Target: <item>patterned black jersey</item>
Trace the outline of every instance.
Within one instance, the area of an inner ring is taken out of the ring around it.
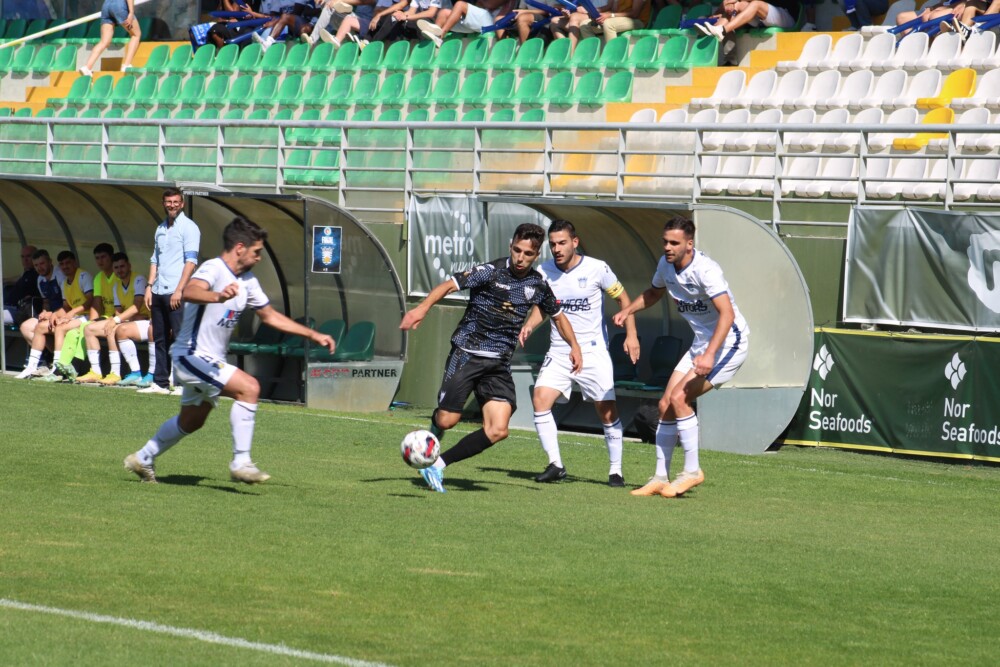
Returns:
[[[459,290],[470,289],[470,299],[464,315],[451,339],[452,344],[476,355],[509,360],[515,350],[520,329],[532,306],[537,304],[543,313],[552,316],[560,314],[561,310],[549,285],[541,273],[532,268],[523,278],[518,278],[510,271],[509,258],[502,258],[475,267],[469,271],[453,275],[453,279]]]

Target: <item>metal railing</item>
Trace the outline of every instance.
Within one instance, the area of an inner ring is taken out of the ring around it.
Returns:
[[[788,125],[744,126],[677,124],[487,123],[406,123],[291,121],[252,121],[109,119],[9,119],[0,127],[0,175],[69,179],[201,183],[234,190],[320,192],[366,219],[401,219],[409,198],[414,193],[535,195],[680,202],[722,202],[757,207],[756,214],[777,224],[793,220],[832,225],[846,224],[846,208],[829,205],[915,203],[947,209],[959,205],[998,206],[989,191],[1000,171],[1000,127],[988,125],[896,125],[866,126]],[[892,146],[892,139],[911,137],[917,133],[935,136],[929,145],[916,150]]]

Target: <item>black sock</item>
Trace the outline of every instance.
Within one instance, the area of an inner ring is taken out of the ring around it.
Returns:
[[[469,434],[464,437],[450,449],[442,454],[440,458],[447,465],[453,464],[476,455],[484,451],[493,445],[483,429],[478,430]]]

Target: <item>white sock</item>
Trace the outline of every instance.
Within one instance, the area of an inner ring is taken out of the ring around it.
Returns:
[[[695,472],[700,469],[698,451],[699,435],[697,415],[693,414],[690,416],[682,419],[678,419],[677,426],[681,444],[684,450],[684,472]]]
[[[138,357],[137,350],[135,343],[129,339],[117,341],[120,353],[127,363],[132,372],[141,372],[141,368]]]
[[[623,447],[622,442],[623,428],[620,419],[611,424],[603,424],[606,444],[608,449],[610,466],[609,471],[609,475],[617,474],[620,475],[622,470],[622,457]]]
[[[434,462],[433,467],[439,469],[443,470],[446,466],[445,462],[442,460],[440,456],[439,456],[437,460]]]
[[[677,441],[678,429],[676,420],[660,420],[655,434],[656,450],[656,475],[664,477],[668,475],[673,451]]]
[[[34,372],[38,368],[42,352],[41,350],[30,349],[28,362],[26,368],[27,371]]]
[[[561,459],[558,441],[558,431],[554,418],[550,410],[543,412],[534,412],[534,422],[541,444],[549,459],[550,463],[555,465],[560,468],[564,467]]]
[[[187,435],[179,426],[179,416],[173,416],[161,425],[157,432],[136,455],[143,464],[148,465],[152,463],[155,457],[163,453],[180,441],[183,437]]]
[[[109,350],[110,372],[112,374],[121,376],[121,356],[119,351]]]
[[[152,341],[148,341],[148,368],[147,373],[151,375],[155,374],[156,366],[156,362],[155,345]]]
[[[54,349],[53,354],[53,363],[58,363],[61,355],[61,349]]]
[[[233,459],[231,467],[235,468],[251,462],[250,452],[252,444],[257,408],[257,404],[240,401],[234,401],[230,414],[230,419],[233,441]]]
[[[91,367],[91,371],[97,374],[100,374],[100,369],[99,350],[93,350],[87,349],[87,357]]]

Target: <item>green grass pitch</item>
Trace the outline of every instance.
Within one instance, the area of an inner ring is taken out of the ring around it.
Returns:
[[[145,485],[121,468],[122,457],[138,448],[177,407],[177,399],[109,389],[13,381],[0,379],[0,600],[147,622],[335,657],[397,665],[632,665],[636,664],[787,665],[995,664],[1000,633],[1000,533],[995,526],[1000,470],[793,447],[755,458],[703,451],[707,482],[682,499],[638,498],[607,486],[603,439],[564,433],[562,440],[569,481],[544,487],[530,480],[546,463],[533,433],[516,431],[509,440],[446,471],[447,494],[432,494],[398,456],[402,434],[427,424],[428,410],[415,409],[374,415],[346,415],[264,404],[258,414],[254,458],[274,478],[259,488],[229,482],[229,402],[224,402],[202,431],[186,439],[157,462],[161,485]],[[18,608],[0,605],[0,665],[299,665],[311,660]],[[655,460],[651,446],[627,442],[623,469],[630,489],[646,481]],[[473,426],[464,423],[444,440],[447,447]]]

